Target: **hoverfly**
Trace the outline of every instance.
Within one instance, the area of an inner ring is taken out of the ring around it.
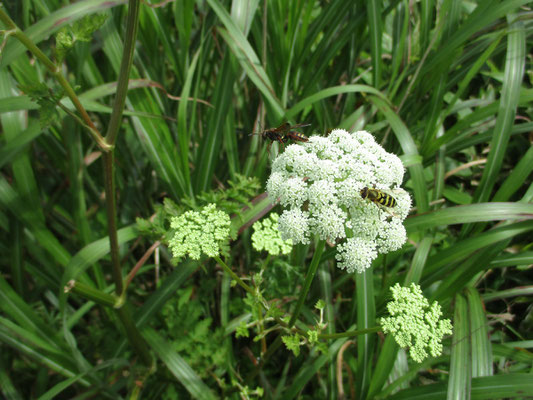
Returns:
[[[252,135],[258,135],[268,139],[272,142],[278,141],[282,146],[290,140],[305,142],[309,140],[306,136],[299,132],[291,130],[293,129],[308,126],[311,124],[299,124],[291,126],[287,121],[276,128],[271,128],[263,130],[262,132],[249,134]],[[271,142],[269,146],[270,149]]]
[[[397,202],[395,198],[388,194],[384,192],[377,189],[373,188],[364,187],[360,192],[360,194],[363,199],[367,199],[379,205],[386,207],[392,208],[396,206]]]

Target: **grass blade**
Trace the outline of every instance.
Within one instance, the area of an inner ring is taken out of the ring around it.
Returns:
[[[151,347],[171,372],[177,379],[189,392],[195,399],[199,399],[214,400],[216,397],[200,378],[191,368],[182,357],[173,350],[172,346],[168,343],[152,329],[146,329],[143,333],[143,335]]]
[[[450,364],[450,375],[448,383],[447,399],[466,399],[470,398],[471,382],[471,370],[472,372],[471,362],[470,327],[466,300],[462,295],[458,294],[455,298],[455,309],[453,321],[453,343]]]
[[[409,217],[405,220],[405,226],[408,232],[431,228],[444,225],[461,224],[472,222],[491,221],[504,220],[529,219],[533,218],[533,205],[529,204],[509,203],[483,203],[477,204],[452,207],[444,209],[441,209],[420,215]]]
[[[498,177],[503,161],[516,113],[523,74],[524,74],[526,41],[524,25],[520,22],[516,22],[509,27],[510,31],[508,36],[506,61],[502,91],[496,124],[487,163],[482,178],[475,196],[477,202],[483,202],[488,200]]]

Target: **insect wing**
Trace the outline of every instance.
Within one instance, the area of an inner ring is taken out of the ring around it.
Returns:
[[[312,124],[298,124],[290,126],[289,130],[290,129],[294,129],[304,127],[310,126]]]
[[[289,123],[285,122],[276,128],[268,129],[271,131],[276,132],[280,134],[285,134],[291,127],[291,125]]]

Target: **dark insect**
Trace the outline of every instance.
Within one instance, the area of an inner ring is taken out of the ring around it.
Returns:
[[[373,188],[364,187],[360,192],[361,197],[364,199],[368,199],[376,204],[391,208],[395,207],[397,203],[395,198],[388,194],[381,191],[377,189]]]
[[[304,142],[308,142],[309,140],[309,138],[303,134],[299,132],[295,131],[288,131],[285,135],[285,139],[289,139],[295,141]]]
[[[250,135],[258,135],[268,139],[272,142],[279,142],[282,146],[290,140],[298,141],[303,142],[307,142],[308,138],[301,133],[296,131],[292,131],[291,129],[307,126],[311,124],[299,124],[292,126],[287,122],[282,124],[276,128],[272,128],[266,129],[258,133],[254,133]],[[269,146],[270,149],[271,142]]]

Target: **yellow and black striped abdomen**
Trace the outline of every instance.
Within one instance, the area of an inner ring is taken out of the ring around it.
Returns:
[[[387,207],[394,207],[396,204],[396,200],[390,195],[383,192],[378,192],[378,197],[376,201],[380,204]]]
[[[309,140],[309,138],[303,134],[299,132],[295,131],[288,131],[285,137],[294,141],[304,142],[308,142]]]
[[[362,199],[368,199],[373,202],[380,205],[391,208],[396,206],[397,202],[396,202],[395,198],[388,194],[377,189],[365,187],[360,192]]]

